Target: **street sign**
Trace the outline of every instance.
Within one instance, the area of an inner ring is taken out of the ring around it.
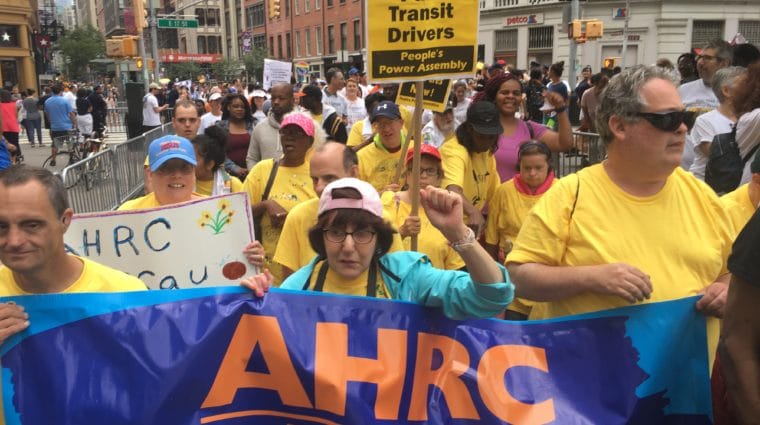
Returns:
[[[158,28],[198,28],[198,20],[192,19],[188,20],[172,19],[158,19]]]

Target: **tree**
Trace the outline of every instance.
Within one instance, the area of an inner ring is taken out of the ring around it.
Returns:
[[[177,77],[180,81],[189,79],[196,81],[203,72],[200,66],[194,62],[181,62],[179,63],[171,63],[165,64],[165,76],[173,81]]]
[[[57,47],[61,52],[67,67],[66,72],[70,79],[81,79],[87,77],[88,67],[88,63],[92,60],[103,56],[105,52],[105,40],[102,34],[95,28],[90,25],[77,27],[58,40]]]
[[[266,49],[259,47],[254,47],[251,53],[242,56],[242,59],[245,65],[246,71],[250,78],[257,81],[263,81],[264,60],[268,55]]]
[[[225,58],[221,61],[217,62],[212,65],[212,72],[216,80],[226,82],[231,82],[234,78],[238,78],[244,71],[242,64],[239,60]]]

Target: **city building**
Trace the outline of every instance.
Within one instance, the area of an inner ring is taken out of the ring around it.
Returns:
[[[353,66],[363,70],[366,56],[366,43],[363,24],[364,8],[364,0],[299,0],[287,1],[269,0],[266,6],[266,46],[270,57],[279,60],[301,63],[308,67],[312,78],[323,77],[326,70],[333,65],[339,65],[346,69]],[[273,13],[273,8],[276,4],[279,8],[279,13]]]
[[[33,57],[32,35],[37,24],[37,0],[0,0],[0,80],[4,89],[17,85],[21,88],[38,88],[36,77],[35,63]]]
[[[612,58],[617,65],[652,64],[659,58],[668,58],[674,63],[679,55],[701,46],[710,39],[717,38],[731,40],[736,33],[741,33],[751,43],[760,44],[760,5],[757,1],[655,0],[630,0],[630,10],[626,10],[624,1],[589,0],[580,2],[580,19],[600,19],[604,26],[604,37],[578,45],[576,69],[589,64],[596,71],[600,69],[605,59]],[[570,16],[570,2],[558,0],[480,0],[480,21],[478,34],[480,59],[488,63],[501,59],[520,69],[526,69],[532,61],[547,64],[563,60],[569,65],[569,45],[566,23]],[[626,56],[623,62],[622,54],[626,17],[628,17]]]

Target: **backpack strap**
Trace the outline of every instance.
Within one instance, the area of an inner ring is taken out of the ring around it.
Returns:
[[[534,134],[534,130],[531,124],[530,125],[530,121],[525,121],[526,124],[528,128],[528,130],[530,137],[531,140],[534,140],[535,135]]]
[[[750,151],[743,159],[742,157],[742,163],[745,164],[750,160],[757,151],[760,146],[760,140]]]
[[[275,178],[279,167],[279,160],[273,160],[273,167],[271,171],[264,190],[262,194],[262,201],[268,199]]]

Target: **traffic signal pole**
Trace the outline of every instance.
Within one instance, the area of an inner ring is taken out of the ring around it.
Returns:
[[[156,0],[148,0],[150,15],[150,24],[149,24],[151,32],[152,46],[152,56],[154,60],[154,67],[153,71],[154,75],[154,81],[158,83],[160,79],[160,62],[158,50],[158,38],[157,27],[158,23],[155,6],[154,4]],[[147,64],[143,67],[147,69]]]
[[[573,94],[576,87],[576,78],[577,74],[576,70],[577,52],[577,42],[571,39],[570,44],[569,60],[570,64],[568,78],[568,83],[570,84],[570,88]],[[579,0],[571,0],[571,22],[580,19],[579,8],[580,10]],[[579,104],[581,99],[576,99]],[[566,27],[569,23],[565,23]]]
[[[143,58],[142,74],[143,76],[143,83],[146,94],[149,87],[150,80],[149,82],[149,77],[148,68],[145,62],[146,58],[146,48],[144,39],[143,34],[143,30],[142,32],[140,28],[139,32],[138,49],[140,57]]]

